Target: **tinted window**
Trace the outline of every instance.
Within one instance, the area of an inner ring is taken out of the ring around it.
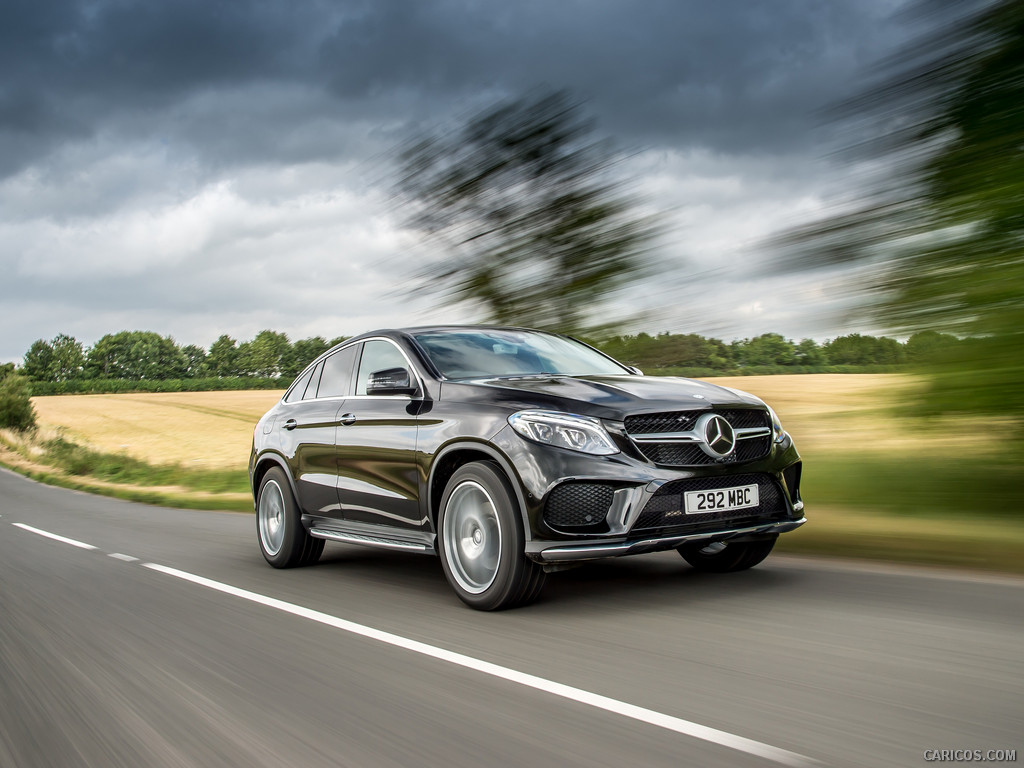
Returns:
[[[370,375],[374,372],[392,368],[403,368],[408,369],[409,365],[404,356],[393,343],[381,340],[372,340],[364,343],[357,381],[356,395],[366,395]]]
[[[350,395],[352,371],[357,347],[357,344],[343,349],[324,360],[324,365],[317,394],[319,398]]]
[[[291,403],[302,399],[311,375],[312,371],[307,371],[298,378],[285,398],[285,402]]]
[[[563,375],[622,375],[628,373],[623,367],[587,346],[569,339],[540,332],[490,329],[459,331],[435,331],[416,334],[415,338],[438,369],[450,379],[546,374]]]
[[[315,398],[317,395],[317,391],[324,366],[324,362],[322,360],[312,371],[312,375],[305,389],[305,392],[302,399],[307,400]]]

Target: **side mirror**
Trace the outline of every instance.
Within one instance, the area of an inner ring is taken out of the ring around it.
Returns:
[[[407,369],[400,367],[371,372],[367,385],[367,395],[397,395],[401,394],[412,395],[417,391],[417,387],[413,382],[411,374]]]
[[[641,376],[644,375],[641,369],[637,367],[633,366],[627,366],[628,369],[632,374]]]

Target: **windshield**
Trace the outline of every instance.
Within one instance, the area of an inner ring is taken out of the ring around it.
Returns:
[[[628,370],[592,349],[580,343],[564,338],[534,331],[500,330],[481,329],[457,331],[437,331],[417,333],[414,337],[440,372],[449,379],[464,379],[502,376],[555,375],[625,375]]]

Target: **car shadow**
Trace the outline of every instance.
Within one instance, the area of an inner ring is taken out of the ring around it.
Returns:
[[[711,602],[719,606],[748,601],[753,596],[768,598],[774,592],[785,592],[809,576],[798,570],[772,567],[771,559],[748,571],[725,574],[710,574],[695,570],[673,552],[588,562],[568,570],[550,573],[541,597],[530,607],[515,611],[598,613],[640,606],[661,607],[695,605]],[[408,597],[450,604],[455,598],[445,579],[439,560],[434,557],[345,545],[330,545],[314,569],[318,575],[403,590]]]

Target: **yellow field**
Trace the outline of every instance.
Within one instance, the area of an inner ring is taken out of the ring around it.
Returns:
[[[180,463],[187,466],[238,468],[246,466],[254,426],[259,417],[280,398],[282,391],[219,392],[58,396],[33,398],[42,427],[65,429],[68,438],[106,452],[124,452],[153,463]],[[895,454],[912,450],[917,455],[941,452],[956,444],[962,451],[972,431],[981,449],[984,432],[952,428],[949,421],[938,424],[895,416],[897,405],[918,385],[914,377],[896,374],[874,375],[823,374],[720,378],[709,381],[753,392],[775,408],[805,456],[836,452],[847,454],[861,452]]]
[[[53,396],[32,398],[42,428],[62,428],[69,439],[105,452],[126,453],[153,463],[179,463],[185,466],[216,468],[246,468],[256,422],[282,395],[282,391],[236,391],[229,392],[169,393]]]
[[[831,455],[854,455],[934,457],[957,455],[968,449],[975,456],[995,453],[1003,449],[997,437],[1002,429],[1011,430],[1011,424],[999,424],[990,417],[962,416],[926,419],[911,416],[915,407],[914,394],[923,383],[917,377],[905,374],[810,374],[715,378],[708,381],[754,393],[772,406],[804,456]]]
[[[894,492],[903,490],[901,479],[879,479],[871,466],[922,468],[921,459],[938,458],[937,467],[968,452],[971,457],[996,456],[1004,443],[998,439],[1000,425],[987,418],[927,420],[912,418],[913,395],[920,382],[910,375],[807,375],[719,378],[709,381],[755,393],[775,408],[787,430],[792,434],[808,466],[831,468],[816,477],[813,524],[783,539],[781,550],[1024,572],[1024,533],[1016,519],[988,520],[983,527],[954,513],[922,518],[930,509],[917,509],[912,499],[902,515],[871,506],[869,501],[883,492],[890,503]],[[151,463],[245,472],[255,423],[281,397],[281,391],[56,396],[33,398],[44,438],[62,430],[70,440],[105,452],[126,453]],[[205,508],[251,509],[251,499],[247,493],[208,493],[198,488],[119,485],[90,477],[70,476],[36,462],[43,453],[38,440],[10,434],[0,441],[2,462],[45,481],[146,502]],[[863,474],[843,475],[873,487],[862,505],[856,492],[837,495],[833,483],[841,466],[855,472],[860,463]],[[988,497],[984,493],[977,495],[980,511]]]

